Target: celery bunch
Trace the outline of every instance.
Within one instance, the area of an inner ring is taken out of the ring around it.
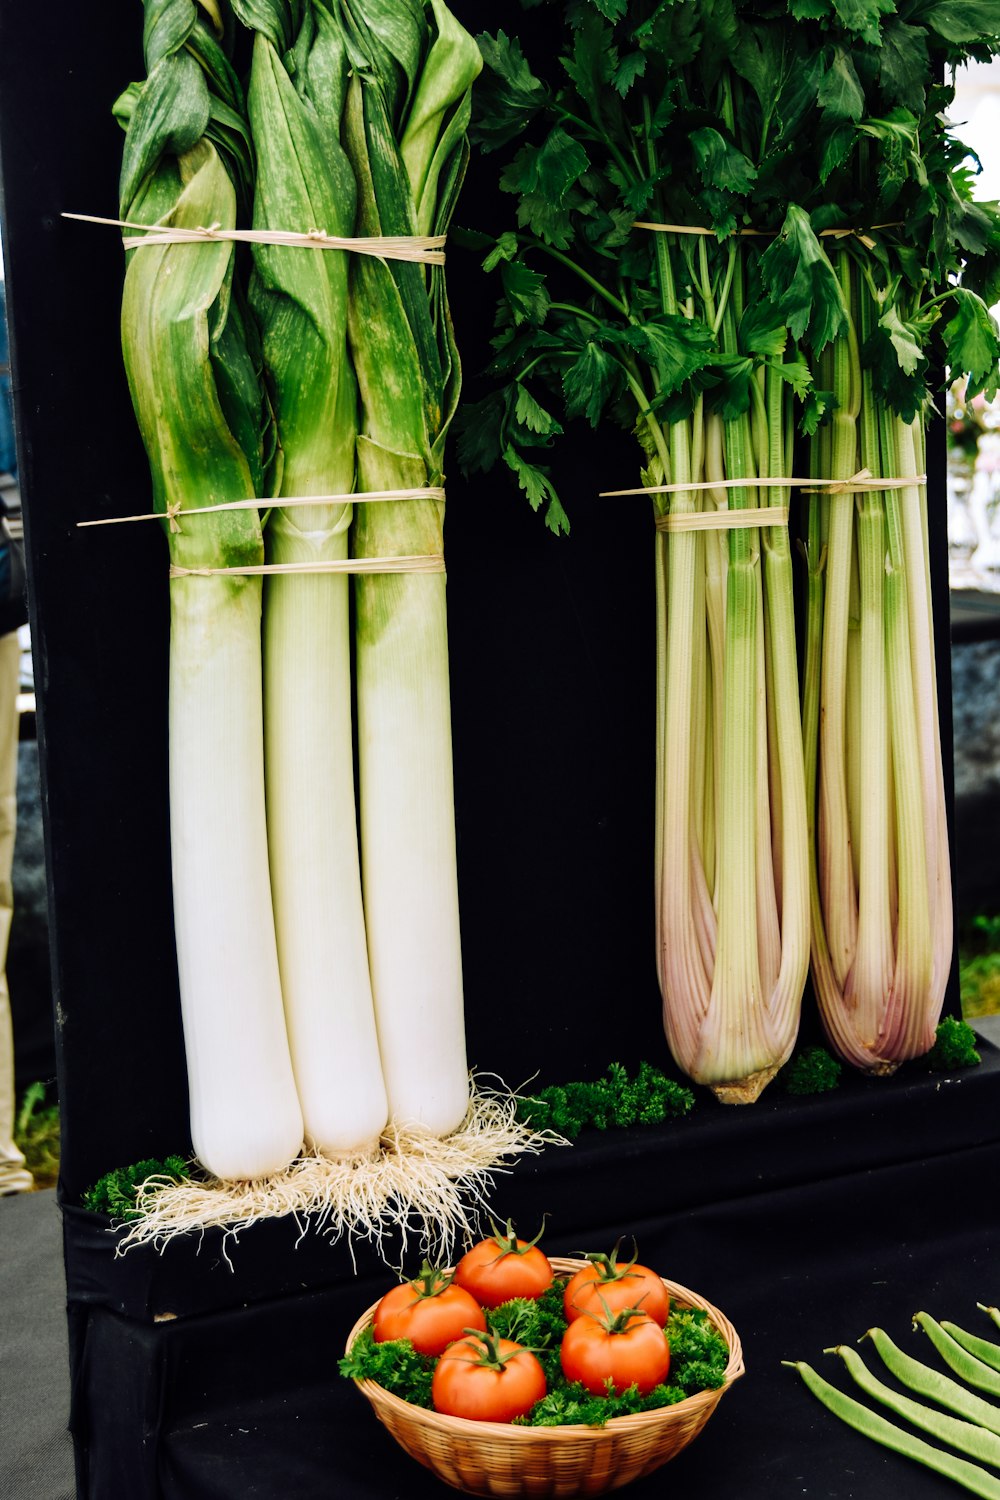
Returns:
[[[656,517],[789,503],[781,478],[851,479],[861,468],[905,483],[893,490],[822,491],[808,502],[809,598],[800,726],[790,536],[783,525],[718,532],[657,530],[657,740],[656,953],[668,1041],[680,1066],[728,1100],[752,1099],[791,1052],[810,945],[815,986],[831,1044],[857,1066],[882,1072],[931,1045],[949,963],[950,892],[933,662],[922,471],[928,371],[940,359],[975,390],[996,388],[999,341],[987,304],[1000,290],[1000,227],[995,208],[973,204],[963,149],[942,121],[953,91],[934,82],[940,65],[1000,51],[1000,20],[984,5],[958,12],[944,0],[764,5],[754,0],[548,0],[567,22],[556,67],[538,73],[506,32],[480,38],[488,68],[473,134],[484,152],[503,151],[502,188],[517,198],[517,226],[487,246],[486,267],[502,279],[493,365],[499,388],[470,413],[460,452],[470,471],[502,461],[555,532],[569,527],[547,458],[568,419],[611,420],[634,432],[643,454],[642,484],[676,488],[652,499]]]

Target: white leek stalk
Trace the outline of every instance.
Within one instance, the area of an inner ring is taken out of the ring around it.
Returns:
[[[444,574],[360,576],[356,584],[359,765],[363,887],[372,981],[383,1066],[393,1121],[443,1135],[460,1125],[469,1101],[455,845],[445,586]],[[390,29],[380,6],[365,0],[344,0],[344,34],[354,68],[343,139],[358,183],[358,234],[444,233],[468,162],[469,90],[482,65],[477,46],[439,0],[401,6]],[[350,334],[363,409],[357,454],[360,489],[425,487],[442,483],[444,439],[457,403],[460,377],[441,269],[359,257],[352,268]],[[443,555],[443,504],[419,500],[359,505],[351,548],[357,557]]]
[[[265,725],[269,848],[285,1012],[307,1139],[329,1155],[364,1151],[376,1145],[388,1113],[374,1016],[361,892],[354,785],[348,576],[318,572],[269,576],[264,609]],[[344,252],[260,246],[255,251],[256,277],[250,293],[262,326],[263,348],[281,452],[279,497],[341,495],[354,490],[357,389],[347,352],[348,259]],[[355,194],[353,175],[338,141],[347,68],[340,35],[322,4],[303,7],[297,40],[283,35],[287,6],[255,5],[249,18],[260,27],[269,13],[272,27],[256,34],[248,105],[258,154],[254,218],[256,228],[318,228],[345,236],[353,231]],[[268,562],[318,568],[347,557],[352,505],[345,502],[276,510],[267,529]],[[294,44],[296,65],[291,76],[277,50]]]
[[[253,1178],[284,1168],[302,1144],[302,1123],[285,1034],[268,875],[261,729],[260,580],[254,577],[182,576],[171,579],[170,740],[171,849],[177,955],[189,1079],[192,1138],[196,1152],[207,1168],[221,1178]],[[130,388],[152,471],[156,509],[195,508],[253,497],[260,479],[259,394],[231,287],[233,250],[223,243],[139,248],[130,253],[122,306],[122,339]],[[136,191],[124,191],[122,217],[185,227],[235,224],[235,196],[231,179],[213,145],[204,137],[173,161],[168,110],[159,121],[166,141],[147,150],[155,169]],[[260,522],[253,509],[177,519],[169,533],[171,561],[180,568],[255,566],[264,558]],[[199,83],[198,65],[181,55],[158,62],[158,84],[175,64],[183,83]],[[132,156],[154,112],[136,107],[130,125]]]

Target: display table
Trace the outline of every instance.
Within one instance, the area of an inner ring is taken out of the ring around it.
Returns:
[[[994,1187],[1000,1172],[1000,1119],[993,1104],[1000,1081],[1000,1052],[986,1045],[983,1066],[961,1077],[850,1084],[835,1096],[803,1100],[764,1096],[733,1131],[729,1112],[704,1099],[693,1116],[673,1126],[582,1137],[575,1145],[520,1164],[494,1195],[495,1210],[530,1231],[551,1210],[545,1245],[554,1254],[609,1247],[620,1234],[636,1232],[643,1259],[722,1307],[742,1336],[748,1375],[727,1394],[702,1437],[664,1471],[633,1486],[635,1498],[661,1492],[667,1478],[687,1495],[878,1500],[892,1483],[913,1500],[950,1493],[947,1483],[857,1438],[820,1408],[781,1359],[805,1359],[846,1384],[824,1346],[853,1340],[876,1322],[920,1358],[936,1360],[925,1337],[909,1333],[909,1317],[920,1308],[989,1333],[975,1302],[999,1300],[1000,1209]],[[98,1218],[69,1208],[65,1218],[79,1500],[233,1500],[252,1495],[382,1500],[449,1493],[398,1449],[335,1365],[357,1315],[388,1287],[390,1276],[367,1247],[336,1246],[283,1220],[254,1227],[223,1255],[220,1233],[114,1259],[114,1239]]]
[[[85,1189],[111,1167],[187,1149],[187,1107],[173,942],[167,821],[167,555],[157,525],[78,530],[79,520],[145,512],[150,482],[122,371],[118,328],[123,256],[114,231],[63,221],[63,211],[115,216],[121,137],[110,104],[142,67],[139,7],[95,21],[93,8],[58,0],[38,45],[38,12],[17,0],[0,0],[0,159],[35,653],[64,1142],[62,1179],[78,1500],[386,1500],[447,1494],[398,1450],[336,1366],[351,1325],[389,1280],[371,1248],[332,1244],[289,1220],[258,1225],[228,1248],[218,1232],[115,1260],[115,1234],[78,1207]],[[636,481],[631,439],[579,429],[567,449],[559,486],[572,510],[573,538],[556,541],[503,474],[448,477],[447,541],[458,836],[470,1062],[516,1084],[598,1076],[610,1063],[666,1060],[653,965],[652,900],[655,709],[651,519],[642,502],[609,512],[597,493]],[[891,1485],[912,1500],[948,1495],[951,1487],[841,1429],[779,1363],[789,1356],[823,1364],[822,1348],[879,1321],[902,1343],[917,1307],[973,1325],[976,1301],[999,1301],[1000,1053],[986,1048],[983,1068],[957,1079],[850,1080],[839,1095],[795,1102],[769,1091],[753,1109],[728,1110],[704,1098],[692,1118],[661,1129],[585,1137],[499,1177],[492,1209],[532,1233],[546,1211],[552,1253],[608,1248],[621,1233],[636,1233],[644,1259],[722,1308],[741,1332],[748,1369],[691,1450],[632,1490],[638,1500],[671,1486],[690,1500],[881,1500]],[[489,359],[488,287],[475,254],[449,249],[449,281],[457,335],[471,382]],[[931,442],[932,566],[946,778],[951,776],[943,445]],[[505,229],[513,211],[484,176],[462,198],[462,224]],[[512,7],[518,26],[546,28],[546,9]],[[483,6],[462,0],[455,9],[474,28]]]

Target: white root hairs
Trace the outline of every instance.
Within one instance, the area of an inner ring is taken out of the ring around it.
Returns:
[[[415,1236],[419,1252],[438,1262],[450,1262],[457,1244],[475,1235],[497,1172],[511,1171],[510,1157],[538,1153],[548,1144],[569,1144],[551,1131],[538,1132],[516,1119],[518,1097],[505,1089],[486,1088],[473,1076],[469,1110],[458,1129],[442,1140],[417,1130],[387,1126],[378,1147],[370,1153],[331,1158],[315,1153],[304,1154],[279,1173],[262,1179],[225,1182],[210,1178],[182,1180],[156,1175],[144,1180],[137,1192],[138,1219],[131,1220],[115,1251],[120,1255],[137,1246],[151,1243],[161,1250],[174,1238],[219,1227],[225,1231],[223,1253],[228,1261],[228,1241],[262,1219],[292,1215],[303,1236],[312,1230],[337,1241],[344,1235],[369,1242],[385,1260],[384,1237],[399,1234],[394,1243],[400,1262]]]

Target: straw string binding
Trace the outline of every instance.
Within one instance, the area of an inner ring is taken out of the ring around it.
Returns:
[[[135,235],[124,235],[121,240],[126,251],[146,246],[214,242],[229,242],[311,249],[347,251],[387,259],[444,266],[446,236],[384,236],[350,237],[331,235],[319,227],[304,231],[227,229],[218,224],[193,227],[151,226],[136,222],[91,215],[64,212],[61,217],[81,222],[138,231]]]
[[[323,495],[244,499],[197,507],[184,507],[177,503],[169,504],[164,511],[143,513],[129,516],[109,517],[77,522],[78,529],[156,520],[167,520],[172,535],[181,531],[177,518],[181,516],[195,516],[229,511],[283,509],[321,505],[386,502],[408,500],[424,500],[445,501],[445,490],[438,485],[390,490]]]
[[[769,478],[756,477],[682,482],[601,492],[599,498],[611,498],[735,489],[800,488],[803,493],[852,494],[887,491],[920,486],[926,482],[926,474],[909,477],[890,476],[876,478],[866,467],[847,479],[781,477]],[[758,527],[777,527],[787,524],[789,513],[787,505],[665,514],[655,517],[656,530],[667,532],[682,532],[702,530],[727,530]]]
[[[658,531],[671,532],[729,530],[756,527],[778,527],[788,524],[788,507],[763,507],[742,509],[668,514],[655,517],[655,526]]]
[[[869,250],[876,249],[876,241],[871,237],[874,231],[903,226],[901,221],[891,221],[871,226],[869,231],[853,227],[842,227],[828,228],[818,231],[818,236],[838,239],[854,237]],[[634,221],[632,227],[660,233],[672,233],[716,237],[716,231],[706,227],[642,221]],[[779,237],[781,230],[762,230],[754,228],[741,228],[734,232],[739,237]]]
[[[440,553],[381,558],[353,558],[297,563],[249,565],[229,567],[203,567],[187,568],[171,564],[168,576],[172,579],[188,577],[235,576],[262,576],[329,573],[338,574],[381,574],[396,573],[425,574],[446,572],[444,558]]]
[[[272,500],[255,498],[243,499],[201,507],[184,507],[177,503],[168,505],[164,512],[150,512],[127,516],[102,518],[76,523],[79,529],[108,525],[127,524],[152,520],[167,520],[172,534],[182,531],[177,517],[256,509],[270,509],[320,505],[391,502],[410,500],[445,501],[445,491],[440,485],[392,490],[309,496],[280,497]],[[279,574],[340,574],[445,573],[444,557],[440,553],[382,558],[350,558],[297,563],[248,565],[223,568],[208,567],[186,568],[171,564],[168,575],[171,579],[193,576],[267,576]]]

